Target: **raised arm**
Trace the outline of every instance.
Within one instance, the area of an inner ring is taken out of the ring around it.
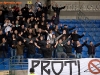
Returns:
[[[89,45],[87,44],[87,40],[84,44],[87,48]]]
[[[71,27],[73,28],[68,28],[69,30],[70,31],[76,28],[77,27]]]
[[[40,5],[39,6],[42,10],[43,7]]]
[[[100,45],[100,43],[98,43],[94,45],[96,47]]]
[[[55,7],[53,5],[52,7],[53,11],[55,11]]]
[[[62,34],[58,36],[55,40],[55,42],[59,40],[58,39],[62,37],[64,35]]]
[[[62,42],[62,43],[64,46],[71,37],[70,35],[67,39]]]
[[[61,10],[65,8],[65,6],[61,7],[59,9]]]
[[[39,47],[35,41],[34,45],[38,48],[40,49],[40,45]]]
[[[83,41],[82,48],[84,45],[88,45],[86,40],[84,43]]]
[[[79,38],[82,38],[85,34],[84,32],[82,35],[78,35]]]
[[[50,5],[46,7],[48,8],[48,9],[52,6]]]

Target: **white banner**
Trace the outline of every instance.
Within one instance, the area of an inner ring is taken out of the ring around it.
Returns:
[[[82,58],[84,59],[80,59],[66,60],[52,60],[38,59],[29,59],[28,62],[28,75],[30,74],[30,68],[34,68],[35,70],[35,74],[38,75],[100,75],[100,59],[96,58],[98,59],[94,58],[96,59],[88,58]]]

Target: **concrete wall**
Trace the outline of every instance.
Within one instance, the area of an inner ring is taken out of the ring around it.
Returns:
[[[65,5],[66,4],[67,4],[66,8],[61,11],[60,18],[71,19],[75,19],[77,14],[78,10],[82,10],[80,11],[84,12],[85,15],[91,19],[100,19],[100,1],[69,1],[61,0],[63,1],[58,0],[54,0],[56,1],[53,0],[52,1],[56,2],[59,6],[60,7]]]
[[[17,71],[13,71],[11,72],[15,75],[28,75],[28,71],[26,70],[15,70]]]

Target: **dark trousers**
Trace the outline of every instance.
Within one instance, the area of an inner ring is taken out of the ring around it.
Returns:
[[[3,50],[1,51],[0,52],[0,57],[7,58],[7,51]]]
[[[67,53],[68,59],[70,56],[75,58],[75,55],[71,53]]]

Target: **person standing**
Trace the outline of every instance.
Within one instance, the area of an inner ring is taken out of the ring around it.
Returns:
[[[54,25],[58,25],[59,23],[59,17],[55,11],[53,16],[52,16],[51,20]]]
[[[65,46],[64,44],[65,50],[66,48],[66,53],[69,59],[70,55],[71,56],[75,58],[75,56],[72,52],[73,45],[71,45],[70,39]]]
[[[90,45],[89,43],[88,45],[86,41],[85,45],[88,49],[88,52],[89,58],[94,58],[95,54],[95,48],[100,45],[100,43],[98,43],[94,45],[92,41],[90,41]]]
[[[62,39],[59,39],[56,43],[54,47],[56,48],[57,56],[59,58],[61,58],[63,56],[65,59],[67,56],[67,55],[64,51],[64,46],[67,42],[69,40],[70,36],[65,40],[63,42]]]
[[[25,46],[28,48],[28,54],[29,58],[34,58],[35,56],[35,46],[33,40],[30,40],[29,43],[24,39]]]
[[[76,46],[74,46],[76,51],[76,58],[82,58],[82,48],[85,44],[85,41],[82,45],[78,40],[76,43]]]
[[[8,50],[8,43],[5,38],[2,38],[2,43],[0,43],[1,50],[2,54],[1,52],[0,56],[3,55],[3,58],[7,58]]]
[[[24,44],[23,46],[22,41],[19,40],[17,46],[16,44],[17,54],[18,62],[19,64],[22,60],[23,62],[23,56]]]
[[[25,7],[21,9],[23,16],[24,17],[27,19],[28,19],[28,15],[29,11],[28,4],[25,4]]]
[[[54,3],[52,3],[52,7],[53,11],[57,13],[58,17],[60,15],[60,11],[66,7],[66,5],[62,7],[58,7],[58,4],[56,3],[54,8]]]

